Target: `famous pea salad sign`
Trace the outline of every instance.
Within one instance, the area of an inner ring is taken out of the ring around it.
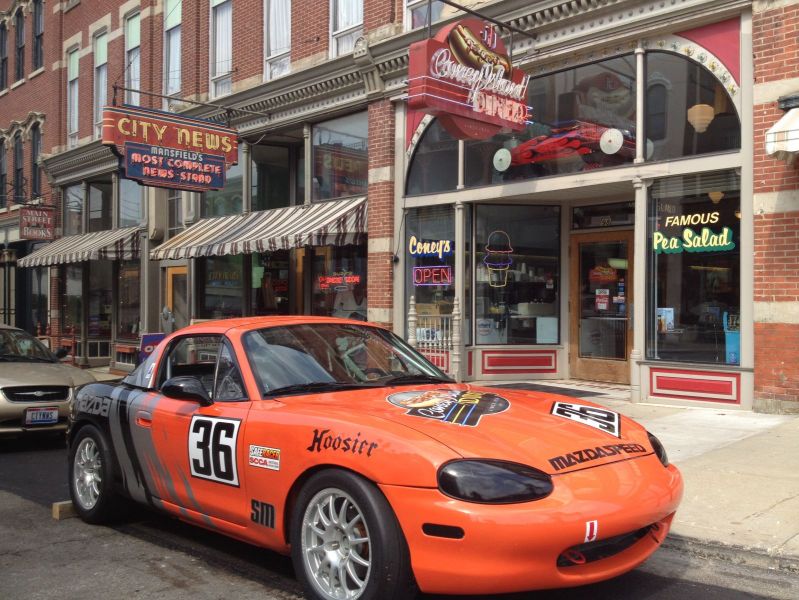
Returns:
[[[732,228],[721,224],[720,213],[715,211],[666,216],[658,231],[653,232],[652,242],[655,253],[708,252],[728,251],[735,248]]]

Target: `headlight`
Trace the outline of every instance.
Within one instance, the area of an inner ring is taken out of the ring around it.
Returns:
[[[468,502],[500,504],[527,502],[544,498],[552,492],[553,486],[550,476],[539,470],[520,464],[497,460],[456,460],[446,464],[438,471],[438,487],[445,495]]]
[[[652,446],[654,451],[665,468],[669,466],[669,460],[665,449],[660,441],[651,433],[647,432],[649,440]]]

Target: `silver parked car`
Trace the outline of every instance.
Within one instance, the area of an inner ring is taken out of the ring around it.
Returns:
[[[31,432],[66,432],[69,403],[77,386],[96,381],[91,373],[59,362],[58,358],[37,339],[23,330],[0,324],[0,437],[11,437]]]

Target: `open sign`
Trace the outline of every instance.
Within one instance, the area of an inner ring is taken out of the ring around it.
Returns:
[[[166,334],[164,333],[143,333],[139,345],[139,363],[143,362],[155,349],[161,341],[165,338]]]
[[[415,286],[445,286],[452,285],[452,270],[450,265],[438,265],[436,266],[418,266],[413,268],[413,280]]]

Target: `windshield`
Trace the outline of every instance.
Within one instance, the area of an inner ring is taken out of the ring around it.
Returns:
[[[38,340],[25,331],[12,329],[0,329],[0,360],[20,360],[37,361],[56,362],[53,354]]]
[[[436,381],[450,381],[444,374],[394,334],[379,328],[337,323],[316,323],[267,328],[247,333],[243,341],[250,364],[264,396],[277,391],[294,389],[312,391],[313,389],[386,385],[400,379],[404,381],[411,377]]]

